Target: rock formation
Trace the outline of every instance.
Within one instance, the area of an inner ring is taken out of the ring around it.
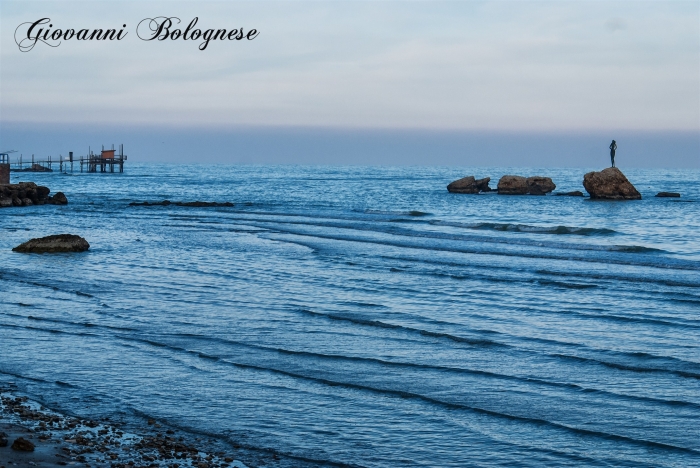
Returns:
[[[590,172],[584,175],[583,186],[593,199],[626,200],[642,199],[641,195],[618,168],[611,167],[598,172]]]
[[[528,177],[526,181],[528,189],[528,193],[532,195],[544,195],[553,191],[556,187],[551,178],[545,177],[535,176],[533,177]]]
[[[468,176],[461,179],[452,182],[447,186],[447,190],[452,193],[461,193],[474,194],[479,193],[479,189],[476,184],[475,176]]]
[[[56,193],[53,197],[49,196],[50,188],[43,186],[38,186],[33,182],[20,182],[16,184],[4,184],[0,185],[0,208],[15,206],[26,206],[50,204],[64,205],[68,203],[66,196],[61,192]]]
[[[80,236],[68,234],[60,234],[58,235],[53,235],[40,238],[32,239],[12,249],[14,252],[29,253],[49,253],[72,252],[82,252],[88,250],[90,246],[88,242]]]
[[[486,177],[486,178],[479,179],[475,181],[476,185],[482,193],[483,192],[491,192],[492,190],[488,185],[490,181],[490,177]]]
[[[669,197],[678,198],[681,196],[680,193],[674,192],[660,192],[656,194],[655,197]]]
[[[537,176],[525,178],[525,177],[513,175],[505,175],[498,181],[498,193],[508,195],[523,195],[527,194],[536,195],[544,195],[555,189],[556,185],[552,182],[551,178]]]
[[[513,195],[524,195],[528,193],[527,179],[525,177],[512,175],[503,175],[497,185],[498,194]]]

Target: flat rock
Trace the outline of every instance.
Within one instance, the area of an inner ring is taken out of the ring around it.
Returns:
[[[681,196],[680,193],[674,192],[660,192],[656,194],[655,197],[669,197],[678,198]]]
[[[18,437],[13,443],[11,447],[14,450],[18,451],[33,452],[36,446],[30,441],[22,437]]]
[[[497,185],[498,194],[513,195],[524,195],[528,193],[528,187],[527,180],[525,177],[513,175],[503,175]]]
[[[91,245],[83,238],[79,236],[70,234],[60,234],[58,235],[53,235],[40,238],[32,239],[12,249],[14,252],[29,253],[49,253],[72,252],[80,252],[87,251]]]
[[[533,176],[526,179],[528,189],[528,193],[532,195],[544,195],[553,191],[556,187],[551,178],[538,176]]]
[[[573,196],[582,197],[583,195],[584,194],[580,191],[573,191],[569,192],[564,192],[556,193],[553,195],[560,196]]]
[[[610,167],[598,172],[590,172],[584,175],[583,183],[584,187],[593,199],[624,200],[631,200],[642,199],[641,195],[618,168]]]

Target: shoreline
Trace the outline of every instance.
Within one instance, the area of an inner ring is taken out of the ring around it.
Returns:
[[[204,441],[168,427],[154,420],[148,420],[148,428],[137,434],[121,428],[122,424],[107,421],[101,422],[65,415],[44,407],[39,403],[6,388],[0,388],[0,436],[7,434],[7,446],[0,448],[0,468],[10,468],[15,466],[60,467],[64,466],[126,468],[166,467],[171,468],[249,468],[230,453],[208,449],[204,446],[215,444],[215,441]],[[14,450],[10,447],[19,436],[35,445],[34,451],[28,452]]]

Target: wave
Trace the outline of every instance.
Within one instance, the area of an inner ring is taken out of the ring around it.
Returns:
[[[449,222],[436,220],[429,223],[444,226],[458,227],[477,230],[488,230],[506,232],[517,232],[543,234],[566,235],[594,236],[601,235],[605,236],[617,234],[617,231],[605,228],[597,228],[575,227],[561,225],[557,226],[537,226],[524,224],[502,223],[483,222],[477,223],[469,223]]]
[[[447,401],[413,392],[388,388],[384,388],[349,382],[345,382],[302,374],[272,367],[237,362],[216,357],[217,363],[228,365],[243,369],[248,369],[266,372],[321,384],[330,387],[338,387],[369,392],[402,399],[411,399],[453,410],[462,410],[508,420],[548,427],[579,435],[590,436],[623,442],[644,447],[651,447],[691,454],[700,454],[700,452],[689,448],[658,442],[576,427],[545,419],[510,414],[457,402]],[[163,347],[201,357],[202,353],[181,347],[158,343],[158,347]],[[154,345],[154,343],[145,339],[144,341]]]
[[[669,369],[654,367],[646,367],[607,361],[598,359],[554,353],[555,354],[550,354],[550,356],[562,359],[595,364],[619,370],[628,371],[639,373],[659,373],[675,375],[681,377],[695,379],[700,379],[700,373],[686,371],[675,369]],[[643,353],[629,353],[630,355],[637,354],[645,354]],[[674,360],[676,358],[668,358]]]
[[[345,321],[366,326],[399,330],[405,332],[412,333],[435,338],[447,339],[451,341],[477,346],[486,346],[511,347],[509,345],[490,340],[482,339],[478,339],[462,337],[446,333],[428,331],[426,330],[408,327],[401,325],[391,324],[375,320],[370,320],[354,317],[342,315],[321,313],[312,311],[308,309],[297,309],[301,312],[308,315],[325,318],[330,320]]]

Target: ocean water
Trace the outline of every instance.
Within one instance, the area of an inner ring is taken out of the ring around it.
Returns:
[[[580,190],[584,169],[508,168],[238,166],[127,164],[125,174],[13,174],[13,181],[31,180],[67,194],[70,204],[0,210],[0,383],[11,383],[54,409],[89,418],[119,418],[137,427],[152,417],[194,434],[205,434],[252,452],[277,455],[267,466],[459,467],[468,466],[582,466],[679,467],[700,466],[700,171],[623,170],[644,196],[642,201],[606,202],[584,198],[448,194],[446,184],[464,175],[491,176],[492,188],[503,173],[552,176],[560,191]],[[82,254],[30,255],[12,253],[11,248],[28,239],[56,233],[77,233],[90,241],[91,251]],[[129,206],[131,201],[234,201],[232,208]],[[681,199],[653,198],[657,191],[680,191]]]

